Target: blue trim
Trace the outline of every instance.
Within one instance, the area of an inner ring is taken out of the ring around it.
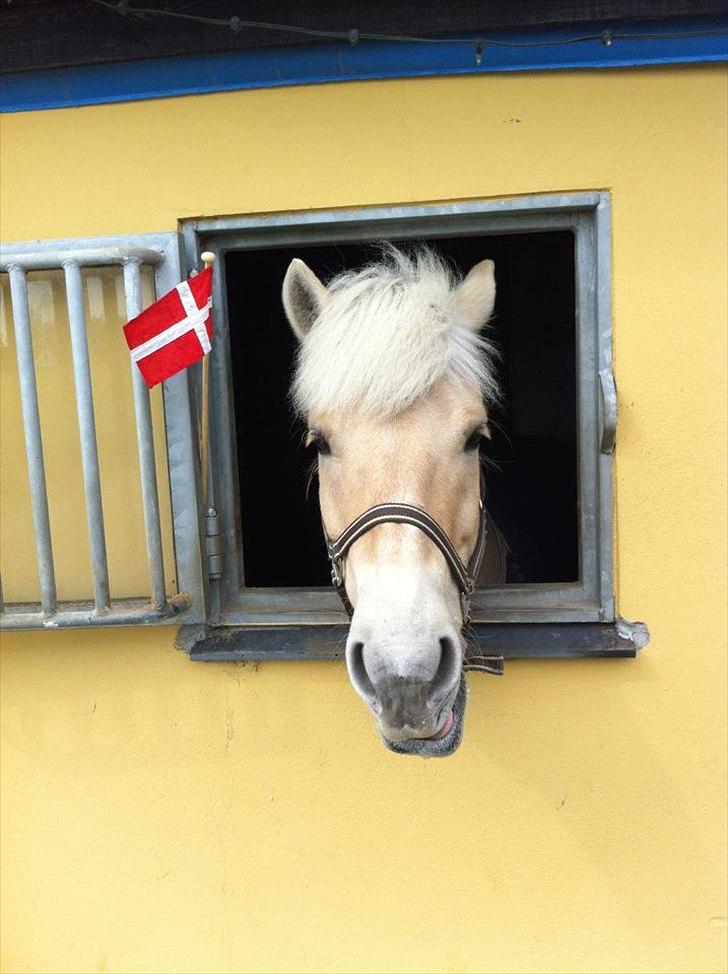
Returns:
[[[0,77],[0,112],[17,112],[253,88],[372,79],[545,70],[618,68],[666,64],[717,62],[728,60],[727,21],[712,17],[645,23],[612,23],[568,28],[493,32],[487,36],[503,41],[535,43],[539,46],[501,47],[486,43],[481,66],[476,65],[475,48],[463,43],[406,43],[362,41],[355,47],[343,41],[312,46],[244,50],[211,55],[174,57],[10,74]],[[640,35],[639,39],[616,39],[609,47],[600,40],[573,41],[584,34],[600,34],[606,27],[613,32]],[[714,31],[705,35],[679,36],[690,31]],[[652,33],[670,36],[649,40]]]

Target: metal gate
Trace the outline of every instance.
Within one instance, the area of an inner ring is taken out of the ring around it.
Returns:
[[[161,519],[149,392],[137,368],[132,363],[132,387],[149,583],[148,591],[135,598],[111,598],[91,372],[81,268],[122,267],[126,314],[129,319],[142,311],[142,269],[152,267],[158,297],[185,277],[178,234],[171,234],[20,244],[0,248],[0,270],[9,276],[28,478],[38,572],[39,603],[4,604],[0,595],[0,627],[7,629],[53,628],[78,626],[195,623],[205,621],[205,590],[198,444],[190,376],[184,371],[163,384],[164,419],[169,469],[177,590],[168,592],[164,572]],[[31,271],[61,269],[64,277],[80,447],[91,575],[88,601],[64,602],[58,600],[56,581],[29,303],[27,273]]]

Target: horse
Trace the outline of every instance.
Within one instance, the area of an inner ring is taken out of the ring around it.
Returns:
[[[463,674],[469,594],[456,569],[470,564],[485,527],[479,454],[480,438],[489,436],[489,414],[498,399],[495,347],[482,332],[494,309],[496,287],[493,261],[481,259],[463,279],[431,248],[420,246],[408,252],[386,244],[379,258],[361,268],[341,273],[324,285],[302,259],[294,258],[287,269],[282,286],[283,309],[298,342],[291,394],[295,411],[306,422],[307,442],[317,450],[320,509],[333,567],[333,578],[352,617],[344,653],[351,684],[375,717],[383,743],[394,752],[434,756],[450,755],[461,743],[467,690]],[[504,573],[496,555],[504,546],[494,529],[480,576]],[[336,541],[348,534],[345,556],[337,557]],[[400,511],[402,518],[383,516]]]

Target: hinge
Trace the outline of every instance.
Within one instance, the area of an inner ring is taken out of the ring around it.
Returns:
[[[223,554],[218,513],[214,507],[207,507],[205,520],[206,526],[206,549],[208,578],[215,579],[222,577]]]

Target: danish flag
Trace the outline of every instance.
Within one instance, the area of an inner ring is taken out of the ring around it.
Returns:
[[[124,326],[124,333],[132,355],[149,389],[206,356],[211,350],[212,328],[211,307],[212,267],[208,267],[190,279],[181,283]]]

